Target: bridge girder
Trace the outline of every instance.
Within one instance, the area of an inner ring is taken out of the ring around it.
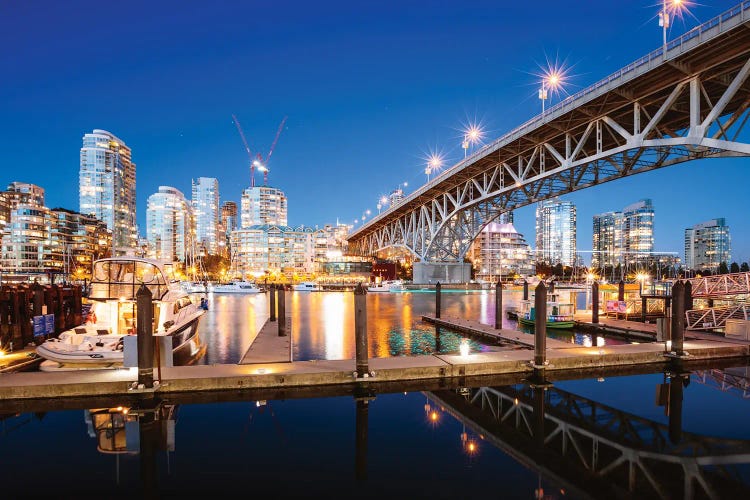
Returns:
[[[545,116],[534,130],[484,148],[471,162],[461,164],[431,189],[426,189],[356,232],[350,237],[350,251],[369,256],[390,246],[403,246],[421,261],[461,262],[481,230],[501,214],[527,205],[625,177],[696,159],[750,155],[750,144],[738,139],[750,115],[750,84],[750,46],[736,42],[727,58],[717,62],[704,54],[689,60],[673,60],[663,66],[671,72],[660,75],[648,73],[626,85],[621,85],[562,114]]]

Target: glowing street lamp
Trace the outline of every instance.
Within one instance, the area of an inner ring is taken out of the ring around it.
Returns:
[[[462,147],[464,150],[464,158],[466,158],[469,147],[478,144],[482,139],[484,134],[482,130],[479,126],[475,124],[471,124],[464,132],[464,138],[462,142]]]
[[[659,24],[662,28],[663,34],[663,58],[666,59],[667,55],[667,32],[675,15],[684,9],[687,9],[688,0],[662,0],[662,10],[658,13]]]
[[[432,154],[428,159],[427,166],[425,170],[425,174],[427,175],[427,180],[429,183],[430,177],[433,172],[437,172],[442,166],[443,160],[441,156],[436,154]]]
[[[648,274],[643,272],[639,272],[638,274],[637,272],[636,278],[639,282],[639,291],[642,296],[644,282],[649,278]]]
[[[541,88],[538,95],[540,100],[542,101],[542,115],[545,111],[545,102],[548,98],[548,92],[551,91],[555,92],[559,90],[564,83],[564,73],[558,68],[549,68],[542,76]]]

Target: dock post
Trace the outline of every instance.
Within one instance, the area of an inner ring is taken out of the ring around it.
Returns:
[[[645,323],[646,321],[647,307],[647,299],[645,296],[641,296],[641,322]]]
[[[533,411],[534,419],[533,432],[534,442],[538,445],[536,446],[544,447],[545,439],[546,435],[545,430],[545,395],[546,387],[543,385],[532,385],[533,397]]]
[[[152,297],[152,293],[145,285],[141,285],[136,294],[136,311],[138,375],[138,385],[142,384],[147,388],[152,388],[154,384],[153,370],[154,366],[153,312]]]
[[[685,304],[683,313],[693,309],[692,285],[690,281],[684,281],[684,300]]]
[[[525,279],[524,278],[523,287],[523,300],[528,300],[529,298],[529,285],[527,280]]]
[[[535,368],[543,368],[546,363],[546,306],[547,290],[542,280],[535,289],[535,325],[534,358],[534,364]]]
[[[440,353],[442,347],[441,338],[441,329],[439,326],[435,325],[435,354]]]
[[[436,295],[435,296],[435,316],[436,318],[440,318],[441,312],[441,285],[439,281],[436,284],[435,291]]]
[[[286,327],[285,299],[285,288],[283,284],[278,286],[278,336],[287,336]]]
[[[33,316],[37,316],[42,315],[43,311],[44,301],[44,288],[36,281],[33,286]]]
[[[597,281],[593,281],[591,286],[592,300],[592,324],[599,324],[599,286]]]
[[[495,320],[494,329],[502,329],[502,293],[503,289],[501,281],[498,278],[495,288]]]
[[[361,378],[369,376],[369,369],[368,362],[369,356],[368,349],[367,326],[367,311],[366,300],[367,292],[360,282],[358,283],[354,291],[355,318],[355,339],[356,361],[356,368],[357,378]]]
[[[685,290],[684,285],[681,281],[677,281],[672,288],[672,310],[671,331],[672,351],[678,356],[684,356],[684,350],[685,304]]]
[[[274,322],[277,320],[276,315],[276,287],[275,283],[270,285],[269,294],[270,314],[269,321]]]
[[[623,301],[625,300],[624,295],[625,297],[625,284],[623,280],[621,279],[618,284],[618,301]]]

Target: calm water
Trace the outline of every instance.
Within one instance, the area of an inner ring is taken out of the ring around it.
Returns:
[[[545,445],[528,433],[538,425],[528,387],[524,384],[374,395],[367,406],[350,396],[258,401],[240,394],[217,395],[236,401],[163,405],[163,418],[154,424],[129,416],[126,424],[108,428],[83,409],[50,412],[42,408],[7,416],[0,423],[0,477],[4,498],[122,498],[126,497],[221,498],[232,496],[282,498],[535,498],[535,489],[542,487],[546,498],[615,497],[654,498],[659,487],[671,498],[684,498],[682,463],[689,467],[699,462],[689,457],[692,453],[720,465],[696,465],[701,480],[720,498],[749,498],[750,430],[750,400],[739,390],[716,385],[720,372],[747,381],[748,370],[695,372],[680,383],[682,395],[670,408],[671,418],[653,398],[665,375],[657,374],[557,382],[544,393]],[[628,494],[626,467],[601,472],[623,453],[636,454],[656,485],[636,466],[636,490]],[[568,453],[563,458],[561,441],[553,435],[560,423],[566,425]],[[668,433],[670,418],[678,432],[673,443]],[[498,418],[493,412],[515,409],[509,418]],[[696,498],[706,497],[696,481]],[[586,420],[593,407],[598,418]],[[592,454],[592,441],[597,441],[597,454]],[[559,404],[564,395],[572,404]],[[592,459],[598,473],[591,475]]]
[[[330,359],[351,359],[355,358],[353,292],[286,292],[287,313],[292,319],[293,356],[295,360]],[[372,358],[436,353],[435,329],[421,321],[421,315],[434,313],[435,293],[369,293],[367,298],[369,354]],[[248,349],[256,333],[268,319],[268,294],[249,295],[209,294],[210,309],[201,320],[199,329],[203,339],[208,345],[206,356],[200,361],[205,364],[237,363]],[[494,292],[479,291],[475,292],[451,292],[441,294],[442,316],[458,316],[494,325]],[[548,336],[583,345],[596,345],[598,339],[578,331],[548,329]],[[441,330],[440,353],[457,352],[462,336]],[[503,297],[503,306],[518,305],[522,293],[506,290]],[[492,350],[492,346],[471,340],[472,351]],[[508,319],[503,309],[503,328],[517,329],[516,321]],[[598,341],[611,344],[625,342],[615,337],[607,337]],[[531,337],[534,329],[523,327],[522,331]]]

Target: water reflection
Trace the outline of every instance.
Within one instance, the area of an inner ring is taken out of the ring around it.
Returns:
[[[269,492],[280,498],[326,492],[327,497],[350,497],[355,491],[370,499],[386,496],[459,498],[496,496],[499,483],[508,497],[747,498],[750,491],[750,432],[746,425],[747,399],[729,396],[729,388],[740,396],[750,381],[749,368],[705,369],[692,373],[675,366],[667,372],[633,377],[608,377],[603,384],[594,379],[544,384],[518,381],[510,385],[452,386],[449,380],[426,391],[376,394],[365,386],[349,391],[347,396],[297,399],[293,391],[269,401],[227,392],[210,395],[211,404],[191,404],[190,398],[204,395],[171,395],[175,400],[135,399],[121,406],[101,404],[84,412],[89,437],[81,429],[80,411],[44,413],[61,402],[30,401],[25,403],[39,418],[27,414],[5,418],[1,437],[0,478],[10,499],[29,486],[13,480],[29,463],[46,472],[34,478],[33,493],[64,496],[80,484],[66,480],[84,468],[90,476],[86,485],[104,496],[214,495],[229,492]],[[117,463],[114,475],[111,468],[113,455]],[[627,387],[627,395],[616,388]]]
[[[435,338],[435,328],[422,322],[421,316],[434,313],[435,293],[408,292],[404,293],[371,293],[367,295],[367,314],[369,351],[371,357],[383,357],[456,352],[460,337],[446,335],[443,347]],[[354,302],[352,292],[287,292],[287,312],[292,322],[293,360],[351,359],[355,357],[354,334]],[[207,354],[201,362],[205,364],[238,362],[245,353],[258,331],[269,316],[269,293],[248,296],[215,294],[209,295],[209,309],[200,323],[199,332],[208,346]],[[442,294],[441,307],[444,317],[462,317],[493,325],[495,320],[494,292],[485,290],[478,292],[454,292]],[[622,343],[626,341],[608,337],[600,340],[584,332],[548,329],[548,337],[585,346]],[[516,307],[521,296],[519,291],[504,290],[502,328],[517,330],[516,320],[508,319],[505,313],[509,308]],[[472,351],[485,350],[488,345],[472,340]],[[533,335],[533,328],[521,327],[520,331]]]

